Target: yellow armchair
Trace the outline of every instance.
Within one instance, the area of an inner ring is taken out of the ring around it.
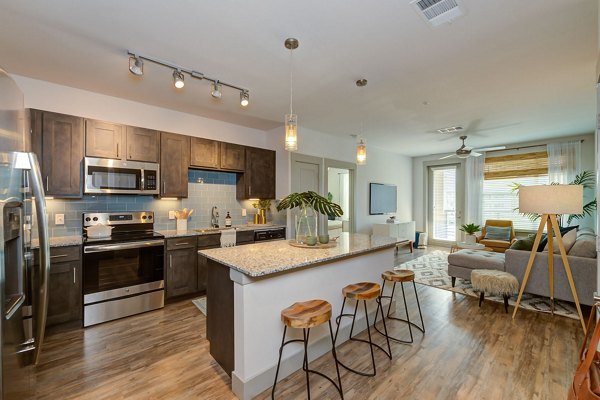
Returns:
[[[512,221],[508,220],[486,220],[485,224],[481,232],[477,237],[477,242],[483,244],[487,247],[491,248],[496,252],[504,253],[516,239],[515,235]],[[485,239],[487,226],[502,227],[510,227],[510,236],[508,241],[492,239]]]

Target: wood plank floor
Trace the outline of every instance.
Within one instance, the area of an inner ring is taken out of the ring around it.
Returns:
[[[430,287],[417,285],[427,331],[425,335],[416,332],[414,345],[392,344],[393,360],[389,361],[382,353],[376,353],[378,375],[373,378],[360,377],[342,369],[342,380],[346,399],[564,399],[577,363],[577,351],[583,336],[578,321],[520,310],[514,322],[504,311],[501,303],[485,302],[481,309],[477,307],[477,299]],[[189,300],[167,305],[164,309],[84,329],[49,332],[40,363],[36,368],[36,399],[233,399],[229,378],[210,357],[206,340],[205,318]],[[304,374],[300,370],[277,385],[277,399],[306,399]],[[338,357],[357,368],[369,367],[370,357],[367,346],[354,342],[339,346]],[[316,376],[311,378],[312,399],[340,398],[327,381]],[[322,370],[331,376],[335,374],[334,364],[328,354],[310,363],[312,368]],[[406,327],[398,323],[391,323],[388,327],[393,334],[407,335]],[[402,254],[398,257],[403,261],[422,255],[424,251],[415,251],[414,255]],[[269,390],[257,397],[263,400],[270,397]],[[406,293],[413,302],[412,290]]]

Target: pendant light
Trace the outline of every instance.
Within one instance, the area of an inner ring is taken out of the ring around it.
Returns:
[[[366,141],[363,137],[364,133],[363,129],[364,121],[364,96],[365,95],[361,96],[361,101],[363,110],[362,110],[360,134],[357,145],[356,150],[356,161],[357,165],[367,165],[367,156]],[[356,81],[356,86],[360,88],[364,88],[367,84],[367,79],[361,79]]]
[[[290,151],[295,151],[298,149],[297,126],[297,115],[293,114],[293,110],[292,106],[293,102],[293,84],[292,53],[294,49],[298,48],[299,44],[298,40],[294,38],[289,38],[285,40],[285,47],[290,50],[290,113],[285,115],[285,150]]]

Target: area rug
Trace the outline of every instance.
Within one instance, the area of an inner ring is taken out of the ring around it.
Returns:
[[[451,277],[447,274],[448,266],[448,253],[440,250],[436,250],[432,252],[407,262],[398,265],[393,269],[407,269],[415,271],[415,282],[479,298],[479,293],[473,289],[470,281],[457,278],[454,288],[451,284]],[[551,313],[551,305],[550,298],[524,293],[520,303],[520,307],[525,309],[547,313]],[[578,319],[577,311],[573,303],[555,300],[555,314],[574,319]],[[499,296],[490,296],[486,294],[485,301],[493,301],[503,303],[503,298]],[[514,306],[517,299],[517,294],[509,298],[509,305]]]
[[[192,302],[206,317],[207,313],[206,300],[206,295],[202,297],[195,299],[193,299]]]

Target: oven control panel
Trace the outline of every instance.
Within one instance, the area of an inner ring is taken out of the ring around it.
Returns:
[[[152,224],[154,223],[154,213],[151,211],[144,211],[142,212],[126,212],[104,213],[84,213],[82,217],[84,227],[92,226],[100,224],[106,225],[141,224],[145,223]]]

